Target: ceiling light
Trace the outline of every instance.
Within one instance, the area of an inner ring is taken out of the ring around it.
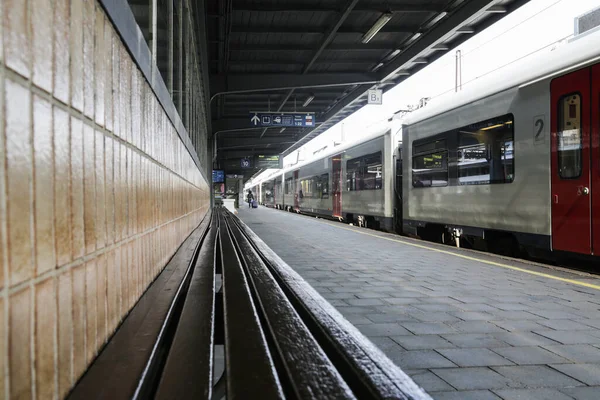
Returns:
[[[302,106],[303,107],[305,107],[309,105],[313,100],[314,99],[314,95],[312,94],[310,94],[306,100],[304,102]]]
[[[384,65],[383,63],[380,63],[376,65],[371,71],[371,72],[375,72],[376,71]]]
[[[362,43],[368,43],[391,19],[393,15],[391,12],[383,14],[365,34],[362,38]]]
[[[284,127],[280,129],[279,133],[283,133],[286,129],[286,127]]]

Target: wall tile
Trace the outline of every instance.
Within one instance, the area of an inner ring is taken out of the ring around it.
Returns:
[[[95,15],[95,45],[94,49],[95,53],[95,72],[94,76],[95,82],[95,120],[97,124],[104,126],[105,120],[105,115],[104,108],[105,104],[104,99],[106,79],[106,69],[105,56],[106,52],[105,47],[104,37],[105,20],[104,13],[101,7],[97,7]]]
[[[96,219],[95,223],[96,231],[96,248],[101,249],[105,247],[106,239],[106,219],[105,196],[105,176],[104,141],[104,136],[102,132],[96,130],[95,135],[95,178],[96,198],[95,202],[96,212]]]
[[[120,46],[120,55],[119,59],[120,63],[120,90],[119,88],[120,98],[119,102],[120,104],[119,110],[120,116],[120,137],[130,143],[131,134],[130,125],[128,118],[130,114],[131,90],[130,92],[131,82],[131,65],[129,53],[127,51],[123,46]]]
[[[95,15],[95,0],[83,0],[83,65],[84,107],[84,114],[90,118],[94,118],[94,81],[95,77],[94,60],[94,37]]]
[[[138,75],[139,75],[139,70],[136,68],[132,68],[131,89],[131,126],[132,126],[130,142],[135,146],[139,148],[139,123],[140,119],[139,114],[139,87],[140,83]]]
[[[32,277],[34,273],[32,254],[33,241],[31,235],[32,198],[31,187],[33,176],[33,168],[31,138],[31,96],[29,91],[23,87],[7,79],[5,83],[6,126],[5,124],[7,169],[7,207],[9,258],[9,278],[12,285],[22,282]]]
[[[121,284],[121,315],[126,314],[129,310],[129,299],[130,285],[129,272],[127,267],[128,265],[127,251],[127,247],[128,246],[124,245],[119,248],[120,252],[120,256],[116,256],[119,261],[120,280]]]
[[[121,225],[122,230],[121,235],[122,238],[128,238],[129,204],[129,191],[130,193],[129,180],[128,169],[131,168],[128,164],[128,150],[126,146],[120,146],[120,159],[121,163],[120,170],[120,181],[121,205],[122,211],[121,218],[123,218]]]
[[[123,286],[123,275],[121,258],[122,247],[114,249],[114,266],[116,277],[117,286],[115,288],[117,299],[117,305],[118,315],[119,321],[126,311],[124,306],[123,293],[124,293]]]
[[[85,265],[81,265],[72,269],[72,295],[73,319],[72,323],[73,329],[73,381],[77,380],[85,370],[86,364],[86,296],[85,287],[86,289],[86,270]]]
[[[10,306],[9,327],[9,360],[10,382],[10,398],[30,398],[32,395],[31,391],[32,387],[31,374],[32,358],[30,341],[31,339],[31,288],[26,288],[18,292],[11,294],[9,302]]]
[[[57,372],[54,363],[56,333],[57,305],[55,287],[55,278],[50,278],[37,284],[35,297],[36,301],[35,322],[35,362],[36,394],[37,398],[44,399],[49,399],[53,398],[55,391],[55,375]]]
[[[33,83],[48,92],[52,94],[52,69],[53,59],[52,44],[53,22],[53,11],[52,0],[36,0],[30,8],[31,14],[33,61]]]
[[[69,103],[70,81],[69,67],[70,63],[69,52],[69,23],[53,24],[54,42],[53,52],[54,58],[53,68],[54,86],[54,97],[65,103]],[[69,21],[69,0],[54,0],[54,21]]]
[[[70,171],[71,175],[71,217],[72,227],[71,234],[73,259],[81,258],[85,253],[84,196],[84,148],[83,123],[77,117],[71,117],[71,166]]]
[[[54,195],[53,140],[52,111],[50,103],[34,95],[33,114],[34,123],[33,132],[33,140],[35,171],[35,234],[37,275],[41,274],[54,268],[55,264],[54,237]]]
[[[83,111],[84,66],[83,59],[83,1],[70,1],[70,51],[71,61],[70,65],[71,79],[71,105],[79,111]]]
[[[107,336],[107,281],[107,267],[106,254],[102,254],[97,258],[96,265],[96,269],[97,277],[96,275],[97,293],[97,331],[96,335],[97,339],[97,343],[96,350],[104,344]]]
[[[121,118],[120,93],[121,84],[120,79],[120,74],[121,68],[120,61],[121,49],[119,36],[113,31],[112,34],[112,65],[112,107],[113,111],[112,115],[113,121],[113,133],[118,137],[122,137],[120,123]]]
[[[86,294],[85,299],[86,321],[86,359],[88,364],[94,359],[97,346],[97,283],[96,260],[92,260],[87,262],[85,266],[86,274],[86,283],[85,288]]]
[[[96,229],[95,227],[96,217],[95,202],[96,204],[95,183],[95,133],[91,126],[84,124],[83,128],[84,150],[84,217],[85,243],[86,255],[96,250]]]
[[[116,139],[113,143],[113,164],[114,184],[115,218],[115,241],[120,242],[123,238],[122,227],[125,221],[125,217],[123,211],[123,207],[122,203],[124,182],[122,178],[121,170],[122,166],[121,159],[121,145]]]
[[[104,51],[103,58],[105,65],[104,65],[106,77],[104,84],[105,94],[104,92],[105,108],[105,126],[108,131],[113,131],[113,77],[112,79],[113,71],[112,58],[114,32],[111,23],[107,17],[103,20],[105,24],[104,29]]]
[[[59,108],[54,107],[53,112],[54,134],[54,165],[55,179],[54,183],[55,215],[55,233],[57,265],[60,266],[68,263],[71,259],[71,254],[70,193],[70,163],[71,159],[70,150],[70,130],[69,117],[67,113]]]
[[[138,158],[136,153],[132,149],[128,149],[128,173],[129,191],[128,189],[129,197],[128,201],[129,205],[129,212],[128,216],[129,230],[129,235],[131,236],[137,233],[137,207],[136,200],[137,188],[136,173],[138,169]]]
[[[0,297],[0,397],[5,398],[9,397],[6,392],[8,388],[6,387],[5,382],[5,378],[6,368],[5,364],[6,356],[8,353],[7,339],[8,333],[8,324],[6,318],[4,299],[3,297]]]
[[[106,241],[107,245],[114,243],[115,233],[115,214],[114,185],[114,175],[113,153],[114,145],[113,140],[109,137],[105,137],[105,193],[106,221],[106,233],[107,231]]]
[[[27,10],[28,2],[23,0],[4,0],[4,10],[3,8],[4,18],[3,24],[4,32],[4,57],[6,66],[27,78],[30,78],[31,49],[31,42],[30,33],[28,27],[28,15]]]
[[[59,276],[58,281],[58,371],[59,397],[63,398],[70,389],[73,378],[73,325],[72,286],[71,271],[68,270]]]
[[[115,264],[115,250],[111,250],[107,255],[106,261],[107,267],[107,280],[106,284],[107,302],[107,334],[110,335],[116,327],[119,313],[118,304],[118,279],[117,270]]]

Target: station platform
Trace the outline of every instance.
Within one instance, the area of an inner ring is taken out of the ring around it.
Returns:
[[[331,221],[261,207],[254,209],[240,207],[238,215],[256,234],[435,399],[600,399],[600,278],[590,274],[546,266],[474,251],[444,246]]]

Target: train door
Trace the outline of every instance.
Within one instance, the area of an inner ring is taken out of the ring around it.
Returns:
[[[397,232],[402,232],[402,178],[403,174],[402,169],[401,149],[400,149],[398,157],[396,160],[396,174],[395,185],[394,189],[395,197],[394,210],[395,224],[395,228]]]
[[[551,144],[552,242],[553,249],[586,254],[591,254],[591,204],[590,159],[590,114],[591,108],[590,83],[590,69],[586,68],[552,80],[551,88],[551,119],[552,139]],[[600,186],[597,193],[600,195]]]
[[[342,217],[342,163],[341,161],[342,155],[340,154],[332,157],[332,202],[333,216]]]
[[[300,200],[299,196],[300,190],[300,185],[298,177],[299,176],[299,172],[300,171],[296,170],[293,175],[294,179],[293,181],[294,195],[294,209],[298,210],[299,208],[299,204]]]
[[[591,118],[592,146],[591,163],[592,161],[591,176],[592,184],[591,189],[593,190],[592,195],[592,252],[597,255],[600,254],[600,63],[592,67],[591,104]]]

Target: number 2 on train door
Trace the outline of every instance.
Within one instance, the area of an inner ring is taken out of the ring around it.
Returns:
[[[552,136],[551,143],[551,187],[552,249],[585,254],[591,254],[591,227],[592,219],[591,211],[590,124],[591,99],[590,92],[590,67],[554,79],[551,84]]]

